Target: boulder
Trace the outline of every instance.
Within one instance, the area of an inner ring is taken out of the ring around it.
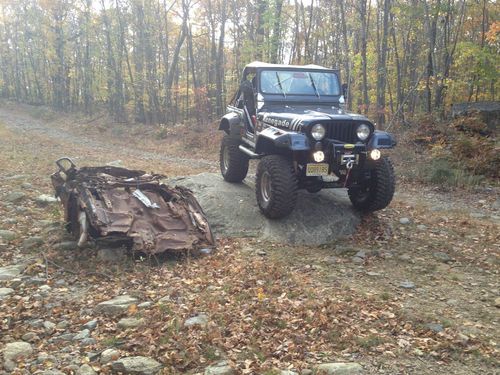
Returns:
[[[257,237],[274,242],[293,244],[300,244],[317,245],[329,243],[339,238],[345,237],[354,233],[360,221],[360,215],[354,211],[344,189],[327,189],[315,194],[300,190],[296,208],[288,217],[278,220],[270,220],[261,214],[256,202],[255,193],[255,186],[253,177],[249,176],[243,182],[238,184],[225,182],[219,174],[209,173],[203,173],[198,175],[177,178],[169,180],[167,184],[184,186],[192,190],[208,218],[212,229],[216,235],[232,237]]]
[[[135,356],[131,357],[126,357],[113,362],[112,365],[113,370],[121,372],[125,374],[152,375],[157,373],[161,370],[162,366],[159,362],[151,358],[140,356]]]

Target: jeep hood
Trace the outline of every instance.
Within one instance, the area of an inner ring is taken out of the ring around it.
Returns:
[[[329,121],[333,120],[348,121],[353,120],[370,122],[365,116],[345,111],[334,106],[304,106],[279,105],[275,106],[267,106],[263,107],[256,117],[261,121],[270,125],[277,126],[283,125],[287,122],[304,126],[321,121]]]

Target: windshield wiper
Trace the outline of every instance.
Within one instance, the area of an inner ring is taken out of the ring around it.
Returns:
[[[308,71],[308,73],[312,87],[313,87],[318,98],[320,98],[320,95],[318,91],[314,81],[310,73]]]
[[[286,95],[281,83],[279,76],[277,71],[274,73],[276,74],[277,82],[278,85],[285,99],[286,99]]]

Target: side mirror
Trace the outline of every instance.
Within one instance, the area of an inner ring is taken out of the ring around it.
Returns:
[[[348,85],[349,84],[346,83],[342,84],[342,93],[345,98],[349,97],[348,96]]]

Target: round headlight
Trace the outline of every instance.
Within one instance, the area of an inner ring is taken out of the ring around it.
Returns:
[[[324,126],[320,124],[317,124],[313,126],[311,130],[311,134],[314,139],[318,141],[323,139],[325,136],[326,132]]]
[[[358,126],[356,132],[357,132],[357,136],[361,141],[365,141],[369,136],[371,132],[370,128],[369,126],[365,124],[362,124]]]

